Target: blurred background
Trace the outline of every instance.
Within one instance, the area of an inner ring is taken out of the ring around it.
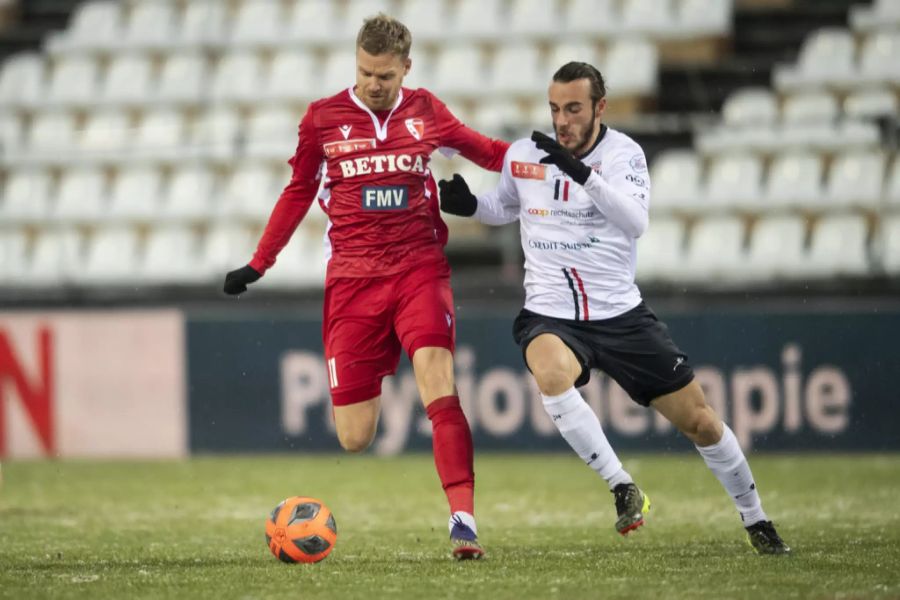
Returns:
[[[651,226],[638,245],[638,284],[689,354],[710,400],[731,423],[743,445],[774,449],[900,449],[898,396],[890,375],[900,367],[895,341],[900,334],[900,1],[883,0],[0,0],[0,456],[181,455],[190,452],[335,448],[319,334],[324,265],[324,214],[314,205],[272,271],[239,300],[220,296],[224,272],[246,263],[288,175],[297,127],[308,103],[354,83],[354,38],[363,18],[383,11],[398,17],[413,31],[412,70],[406,85],[432,89],[465,124],[508,140],[551,128],[545,89],[554,70],[571,59],[592,62],[606,77],[609,101],[606,123],[636,138],[647,154],[652,185]],[[541,407],[508,330],[524,296],[517,225],[494,229],[450,216],[450,256],[458,305],[460,389],[480,448],[564,449]],[[680,448],[667,425],[631,404],[618,387],[598,373],[585,392],[618,445],[637,448]],[[385,410],[377,453],[428,447],[428,421],[423,418],[407,363],[385,386]],[[431,167],[438,178],[462,171],[475,190],[493,185],[497,178],[458,158],[448,160],[435,153]]]

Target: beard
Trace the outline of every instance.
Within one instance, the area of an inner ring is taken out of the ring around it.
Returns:
[[[577,145],[569,151],[577,157],[590,148],[591,145],[594,140],[596,118],[596,112],[593,106],[592,109],[592,116],[590,121],[587,125],[583,132],[576,141]],[[555,123],[554,122],[553,127],[558,140],[559,136],[559,132]]]

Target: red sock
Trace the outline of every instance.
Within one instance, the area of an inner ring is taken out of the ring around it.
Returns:
[[[435,400],[427,406],[426,411],[433,427],[433,451],[436,468],[452,512],[463,511],[474,515],[474,493],[473,444],[469,426],[457,396],[446,396]]]

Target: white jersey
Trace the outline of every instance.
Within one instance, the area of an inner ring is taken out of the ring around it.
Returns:
[[[636,240],[647,228],[650,185],[644,153],[638,144],[621,132],[603,126],[597,143],[580,159],[594,171],[582,187],[553,165],[540,164],[540,159],[546,156],[530,139],[521,139],[511,145],[505,157],[500,183],[494,191],[479,196],[475,217],[483,223],[497,225],[519,220],[525,259],[526,309],[545,316],[578,320],[599,320],[618,316],[641,303],[641,295],[634,281],[636,258]]]

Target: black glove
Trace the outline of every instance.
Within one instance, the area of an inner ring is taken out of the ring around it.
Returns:
[[[555,165],[580,185],[584,185],[593,170],[582,162],[566,149],[560,145],[557,141],[538,131],[533,131],[531,138],[536,144],[537,148],[549,154],[538,162],[545,164],[551,164]]]
[[[237,295],[247,291],[247,284],[254,283],[263,276],[249,265],[246,265],[238,269],[229,272],[226,276],[224,286],[224,292],[229,295]]]
[[[458,174],[454,174],[452,180],[440,180],[438,184],[440,191],[440,209],[444,212],[460,216],[469,217],[475,214],[477,207],[477,198],[471,193],[467,184],[462,176]]]

